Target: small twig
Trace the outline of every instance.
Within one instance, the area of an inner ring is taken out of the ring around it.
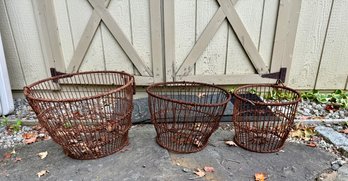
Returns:
[[[227,161],[234,162],[240,164],[240,162],[235,160],[228,159],[224,159]]]

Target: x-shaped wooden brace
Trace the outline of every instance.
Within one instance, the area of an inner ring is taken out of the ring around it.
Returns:
[[[269,71],[252,40],[250,36],[244,26],[234,7],[238,0],[217,0],[220,5],[219,9],[217,11],[212,18],[202,33],[194,46],[176,73],[176,75],[182,76],[186,76],[193,69],[192,65],[196,62],[208,45],[210,41],[214,36],[218,30],[225,18],[227,18],[238,38],[245,50],[251,62],[259,74],[269,73]]]
[[[88,0],[91,5],[94,9],[85,29],[77,46],[75,51],[71,62],[68,67],[68,72],[77,72],[82,63],[84,57],[89,47],[97,29],[102,19],[109,30],[114,37],[123,49],[129,58],[140,73],[142,75],[152,76],[152,72],[144,63],[132,45],[128,40],[123,32],[113,18],[110,13],[106,8],[109,6],[110,0],[103,1],[97,0]]]

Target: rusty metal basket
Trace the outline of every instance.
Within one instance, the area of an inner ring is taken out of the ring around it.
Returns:
[[[103,157],[111,154],[121,149],[128,144],[128,131],[131,126],[131,117],[133,106],[134,81],[134,77],[124,72],[108,71],[95,71],[93,72],[85,72],[66,74],[42,80],[34,83],[24,88],[24,93],[30,105],[38,116],[39,123],[46,129],[54,141],[63,147],[64,152],[69,156],[76,159],[93,159]]]
[[[300,94],[296,91],[283,85],[278,84],[276,85],[266,84],[264,85],[248,85],[237,88],[234,92],[234,99],[233,122],[235,130],[234,142],[241,147],[250,151],[266,153],[279,151],[283,146],[293,125],[297,106],[300,100]]]
[[[188,82],[172,82],[170,83],[159,83],[151,85],[147,89],[149,105],[149,109],[151,114],[151,120],[155,127],[157,134],[156,140],[159,145],[169,150],[180,153],[188,153],[200,151],[207,145],[209,137],[218,128],[219,122],[224,112],[225,108],[231,97],[228,92],[216,86],[202,83]]]

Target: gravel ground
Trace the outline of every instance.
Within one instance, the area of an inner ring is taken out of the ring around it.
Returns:
[[[306,100],[304,100],[298,104],[298,110],[296,116],[297,119],[315,118],[334,119],[343,119],[348,117],[348,109],[340,109],[336,111],[331,110],[329,111],[325,110],[326,104],[322,104],[313,102]]]

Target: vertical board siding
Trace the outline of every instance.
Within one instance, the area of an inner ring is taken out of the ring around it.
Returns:
[[[32,1],[24,0],[21,1],[5,0],[5,4],[7,11],[9,19],[10,25],[11,26],[15,44],[17,49],[16,48],[22,67],[26,82],[28,84],[41,79],[48,77],[47,73],[47,69],[43,57],[43,53],[41,47],[38,30],[36,24],[35,16],[33,10],[33,6]],[[12,74],[20,73],[21,70],[10,70],[9,72],[11,73],[10,77],[15,76]],[[15,69],[20,68],[18,67],[14,67]]]
[[[181,36],[175,36],[175,57],[176,55],[174,67],[175,72],[178,71],[178,70],[180,66],[184,61],[190,52],[194,45],[196,40],[196,2],[200,0],[175,0],[174,3],[175,15],[174,13],[175,19],[174,26],[175,30],[175,34]],[[190,74],[190,75],[194,74],[193,70]]]
[[[227,22],[225,18],[220,27],[196,63],[195,70],[195,75],[212,75],[217,74],[219,75],[224,74],[225,69],[226,53],[227,29]],[[196,16],[197,23],[196,32],[197,40],[213,16],[216,12],[219,6],[216,0],[197,0],[197,18]]]
[[[250,36],[254,44],[258,47],[261,28],[262,17],[263,1],[261,0],[257,1],[251,0],[240,0],[236,3],[235,8],[238,14]],[[244,50],[239,41],[232,28],[230,26],[229,31],[228,48],[227,57],[226,70],[226,74],[251,74],[255,73],[255,70]]]
[[[317,83],[315,88],[320,89],[344,89],[346,86],[346,82],[348,74],[348,24],[347,18],[348,18],[348,0],[335,0],[333,4],[331,15],[327,32],[326,40],[324,45],[322,54],[322,58],[318,75]]]
[[[139,0],[135,1],[129,0],[130,2],[130,8],[131,20],[132,32],[133,42],[132,42],[135,49],[139,54],[139,55],[144,62],[146,66],[150,68],[150,70],[153,70],[152,65],[151,43],[150,22],[150,4],[149,0]],[[161,50],[157,50],[155,51],[159,51]]]
[[[19,58],[17,48],[15,43],[11,25],[10,24],[8,15],[4,0],[0,0],[0,31],[5,54],[6,61],[8,69],[9,76],[12,89],[22,89],[26,84],[25,80],[25,76],[24,76]]]
[[[325,37],[326,30],[330,12],[332,0],[323,0],[319,1],[311,0],[312,1],[303,0],[302,4],[296,38],[292,63],[290,71],[289,85],[295,88],[302,89],[310,89],[314,88],[316,77],[317,72],[320,60],[321,53],[323,49],[323,44]]]
[[[298,89],[347,89],[348,69],[348,5],[348,0],[302,0],[302,3],[295,44],[289,76],[289,86]],[[0,27],[12,89],[22,89],[24,85],[48,77],[48,63],[42,38],[39,33],[40,23],[33,4],[40,0],[0,0]],[[165,65],[165,81],[174,81],[173,72],[177,71],[187,57],[196,42],[217,10],[219,6],[216,0],[160,0],[164,4],[161,8],[164,28],[168,34],[163,34],[166,40],[163,48],[165,59],[157,55],[157,61],[161,60]],[[257,73],[254,68],[230,25],[225,20],[197,61],[194,66],[194,70],[187,75],[192,76],[202,76],[227,75],[231,76]],[[163,51],[161,50],[152,50],[151,34],[152,28],[150,14],[150,0],[112,0],[107,9],[146,65],[153,71],[154,63],[152,51]],[[238,0],[234,7],[267,66],[272,64],[273,48],[279,4],[279,0]],[[87,0],[53,0],[63,57],[66,68],[70,64],[77,45],[94,9]],[[82,63],[79,71],[90,70],[115,70],[124,71],[138,75],[139,73],[129,58],[102,21],[101,21]]]
[[[263,9],[261,27],[258,45],[258,49],[264,61],[267,66],[271,67],[271,61],[272,57],[273,45],[275,34],[275,29],[277,21],[278,8],[279,4],[279,0],[263,0]]]

